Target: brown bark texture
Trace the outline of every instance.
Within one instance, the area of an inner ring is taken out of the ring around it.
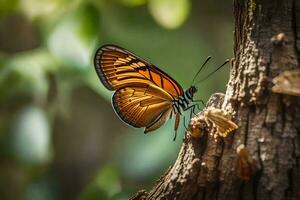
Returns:
[[[154,187],[149,192],[142,190],[135,194],[131,199],[265,199],[300,199],[300,141],[299,137],[300,131],[300,97],[271,93],[272,79],[282,71],[299,68],[300,54],[300,0],[234,0],[235,29],[234,34],[234,57],[231,64],[230,78],[225,96],[217,93],[211,97],[207,105],[221,108],[232,114],[234,122],[240,127],[227,137],[215,139],[211,134],[207,134],[200,138],[193,138],[187,133],[175,164],[159,179]],[[237,149],[240,145],[244,145],[249,155],[247,159],[249,178],[241,177],[241,170],[240,159]],[[193,121],[200,124],[196,116]]]

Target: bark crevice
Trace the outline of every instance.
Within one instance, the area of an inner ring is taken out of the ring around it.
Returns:
[[[293,7],[292,11],[293,17],[293,28],[295,43],[295,49],[297,53],[298,57],[298,62],[300,62],[300,0],[293,0]]]

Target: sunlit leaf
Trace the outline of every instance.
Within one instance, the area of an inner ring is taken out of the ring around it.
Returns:
[[[50,50],[54,56],[67,65],[73,67],[73,69],[85,69],[91,65],[91,59],[94,49],[96,41],[98,37],[98,27],[99,19],[97,11],[91,6],[87,6],[81,5],[79,9],[64,17],[56,26],[50,35],[47,43]]]
[[[12,124],[12,147],[14,155],[18,161],[29,164],[39,164],[44,163],[50,160],[51,156],[51,150],[50,133],[48,121],[44,111],[37,107],[33,106],[29,106],[18,113],[15,119]]]
[[[61,14],[62,12],[68,8],[68,4],[70,4],[78,2],[78,0],[73,1],[65,0],[45,0],[41,1],[37,0],[19,0],[20,2],[20,7],[23,12],[28,16],[31,18],[40,17],[40,16],[45,17],[50,17],[54,18]]]
[[[149,6],[150,12],[156,21],[162,26],[169,29],[173,29],[177,28],[184,23],[189,14],[190,8],[190,1],[188,0],[150,0],[149,2]]]

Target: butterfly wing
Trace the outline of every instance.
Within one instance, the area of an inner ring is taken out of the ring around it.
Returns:
[[[276,93],[288,94],[289,95],[300,96],[300,70],[298,69],[294,69],[296,70],[285,71],[283,72],[273,79],[274,86],[272,87],[272,91]]]
[[[172,96],[157,86],[153,84],[148,85],[146,84],[140,83],[118,89],[113,96],[112,100],[114,109],[120,118],[126,123],[134,127],[140,128],[141,127],[145,127],[145,133],[155,130],[162,126],[169,118],[172,112]]]
[[[130,86],[133,84],[153,84],[165,90],[174,97],[176,97],[183,94],[183,90],[181,86],[172,78],[168,75],[152,64],[137,56],[127,50],[117,46],[113,45],[105,45],[97,50],[94,61],[95,68],[98,75],[101,81],[107,89],[112,90],[117,90],[121,88]]]
[[[205,118],[213,124],[216,128],[220,136],[225,137],[232,131],[238,128],[238,126],[232,121],[231,121],[230,117],[226,114],[220,109],[215,108],[211,108],[204,112]]]

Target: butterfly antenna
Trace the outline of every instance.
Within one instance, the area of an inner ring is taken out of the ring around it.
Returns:
[[[177,131],[176,129],[173,139],[173,141],[176,141],[177,135]]]
[[[209,56],[207,58],[198,71],[194,77],[191,84],[192,86],[196,78],[201,71],[207,63],[207,62],[213,57]]]
[[[206,80],[207,79],[216,72],[224,66],[229,62],[229,59],[227,59],[223,64],[213,71],[203,78],[194,84],[196,85]]]

